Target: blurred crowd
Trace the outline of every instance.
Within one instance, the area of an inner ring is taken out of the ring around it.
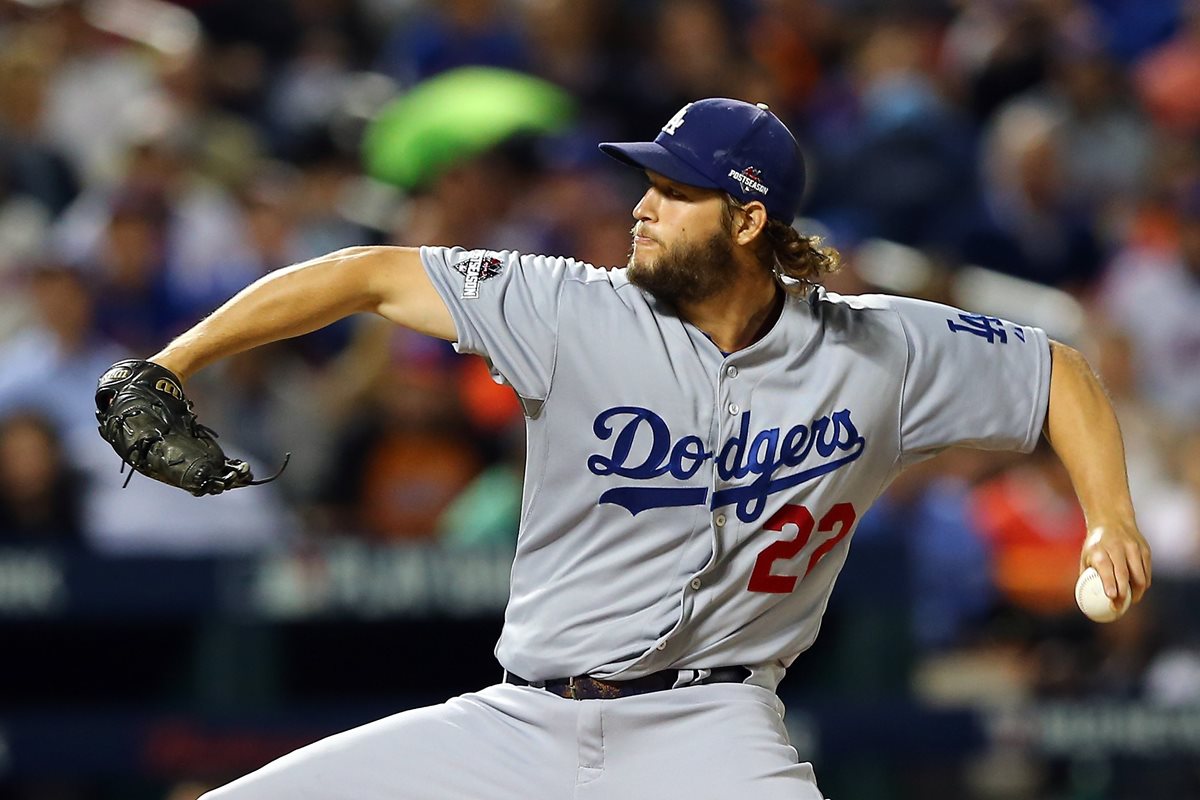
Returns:
[[[639,178],[595,153],[597,140],[650,137],[686,101],[715,94],[768,103],[798,133],[811,173],[800,227],[840,249],[846,268],[828,282],[836,292],[897,291],[959,304],[1005,296],[1013,316],[1083,349],[1102,376],[1122,419],[1138,519],[1156,554],[1155,575],[1200,582],[1200,3],[1195,0],[906,0],[441,0],[1,0],[0,22],[0,543],[69,541],[105,554],[241,553],[303,539],[352,536],[371,541],[439,540],[458,547],[512,542],[519,514],[524,440],[520,408],[479,359],[455,357],[450,347],[362,317],[207,368],[189,386],[204,421],[220,432],[226,449],[269,473],[290,450],[293,464],[277,484],[200,501],[137,476],[126,491],[117,458],[94,431],[94,379],[117,358],[148,355],[249,282],[270,271],[353,243],[445,244],[573,255],[599,265],[623,265]],[[854,548],[902,552],[911,626],[931,697],[956,691],[944,654],[1014,674],[1013,691],[1082,691],[1080,671],[1055,643],[1104,636],[1106,685],[1172,702],[1200,698],[1196,629],[1165,644],[1156,616],[1138,611],[1101,633],[1076,627],[1071,593],[1085,521],[1054,453],[1044,448],[1027,458],[953,451],[906,474],[863,523]],[[565,89],[578,103],[574,124],[559,136],[515,138],[456,159],[414,187],[386,186],[365,176],[359,156],[364,127],[381,105],[436,75],[475,64],[531,73]]]

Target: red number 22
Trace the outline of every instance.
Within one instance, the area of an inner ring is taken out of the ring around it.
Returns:
[[[809,542],[815,526],[820,533],[837,532],[816,547],[810,555],[804,576],[808,575],[825,555],[833,549],[849,532],[856,518],[855,510],[850,503],[837,503],[816,524],[811,513],[806,507],[798,505],[785,505],[764,524],[764,529],[782,532],[787,524],[794,524],[798,529],[796,535],[791,539],[773,542],[761,551],[757,559],[747,587],[750,592],[789,593],[793,591],[800,576],[775,574],[771,572],[774,561],[791,559],[797,556]]]

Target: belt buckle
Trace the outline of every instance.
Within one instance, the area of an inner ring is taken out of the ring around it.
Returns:
[[[575,676],[568,677],[567,690],[568,699],[576,700],[579,699],[576,695],[576,687]]]

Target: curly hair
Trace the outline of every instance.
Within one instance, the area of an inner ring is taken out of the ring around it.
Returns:
[[[823,276],[837,272],[842,266],[840,253],[834,248],[824,244],[819,236],[806,236],[800,233],[789,224],[775,219],[769,219],[756,246],[756,256],[761,264],[777,276],[784,287],[790,291],[802,292],[820,281]],[[744,208],[745,204],[730,195],[725,195],[724,220],[728,228],[732,228],[735,209]]]

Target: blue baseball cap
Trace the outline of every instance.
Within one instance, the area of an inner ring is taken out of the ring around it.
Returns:
[[[753,104],[726,98],[710,98],[686,104],[666,123],[652,142],[601,143],[599,147],[604,153],[627,164],[652,171],[684,184],[722,190],[743,202],[761,201],[770,217],[789,223],[794,219],[804,184],[805,170],[798,144],[785,124],[764,104]]]

